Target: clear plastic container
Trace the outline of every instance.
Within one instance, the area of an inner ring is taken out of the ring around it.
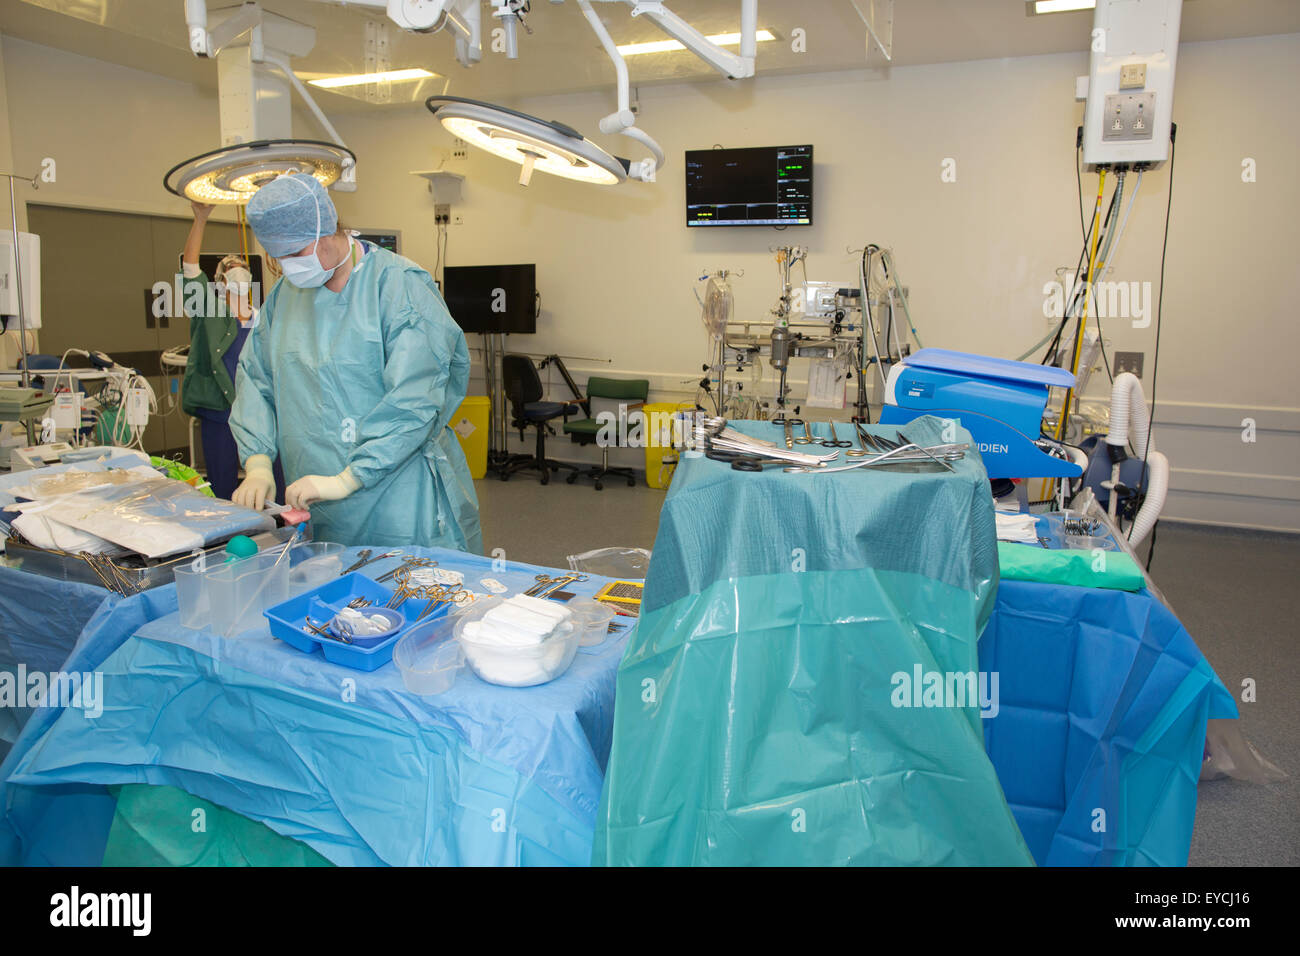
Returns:
[[[470,669],[483,681],[503,686],[524,687],[546,683],[562,675],[572,663],[577,651],[580,632],[573,620],[564,621],[558,627],[556,633],[540,644],[514,647],[476,641],[465,633],[466,624],[481,619],[486,613],[504,602],[504,598],[496,596],[477,600],[456,615],[454,636],[462,649]]]
[[[264,611],[288,598],[289,559],[279,560],[284,549],[277,550],[231,561],[208,554],[174,570],[181,625],[193,629],[208,630],[222,637],[233,637],[265,626]]]
[[[402,676],[406,689],[413,693],[426,696],[443,693],[451,687],[464,664],[464,655],[461,644],[453,638],[457,615],[452,613],[415,625],[397,643],[393,652],[393,660]]]
[[[1066,548],[1076,550],[1091,551],[1098,549],[1105,551],[1114,551],[1118,549],[1116,544],[1111,538],[1103,536],[1073,535],[1067,533],[1063,538]]]
[[[343,556],[346,546],[333,542],[309,542],[294,546],[288,559],[290,564],[289,581],[290,594],[297,594],[322,585],[341,576],[344,569]]]
[[[609,634],[609,626],[616,614],[613,608],[593,600],[575,600],[566,605],[573,614],[579,629],[579,645],[585,647],[595,646],[604,642]]]
[[[651,558],[651,551],[639,548],[613,547],[593,550],[577,555],[568,555],[568,563],[571,570],[608,577],[623,579],[643,580],[646,576]]]

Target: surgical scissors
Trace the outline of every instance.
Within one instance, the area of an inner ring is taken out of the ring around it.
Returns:
[[[767,464],[788,464],[787,459],[764,457],[754,454],[750,454],[721,450],[710,447],[705,452],[706,457],[713,460],[729,463],[732,469],[745,472],[761,472]]]
[[[804,432],[804,437],[795,437],[794,442],[797,444],[812,444],[815,440],[811,432],[810,425],[806,420],[801,422]]]
[[[852,441],[843,440],[839,440],[835,428],[835,423],[832,421],[828,423],[831,435],[830,439],[824,439],[820,442],[824,447],[835,448],[851,448]]]

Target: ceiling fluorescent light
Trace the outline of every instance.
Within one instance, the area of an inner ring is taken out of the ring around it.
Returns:
[[[1045,14],[1095,9],[1096,0],[1033,0],[1030,6],[1034,14]]]
[[[419,68],[354,75],[346,75],[309,80],[309,85],[324,89],[328,89],[391,82],[398,82],[434,78],[437,74]]]
[[[684,45],[675,39],[641,43],[625,44],[617,47],[619,53],[625,56],[686,50]],[[741,34],[737,32],[707,36],[706,39],[721,46],[738,45],[741,39]],[[770,30],[761,29],[756,32],[756,42],[774,41],[776,37]]]

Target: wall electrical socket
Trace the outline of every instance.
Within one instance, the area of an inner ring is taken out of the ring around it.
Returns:
[[[1113,361],[1113,373],[1117,375],[1123,372],[1130,372],[1141,379],[1143,373],[1144,353],[1138,352],[1115,351]]]
[[[464,224],[464,217],[460,214],[456,214],[452,220],[452,225],[460,226]]]
[[[435,224],[439,225],[449,223],[451,214],[450,212],[451,208],[450,204],[440,203],[435,203]]]
[[[460,138],[456,138],[453,143],[451,154],[452,161],[464,161],[468,159],[468,146],[465,140]]]

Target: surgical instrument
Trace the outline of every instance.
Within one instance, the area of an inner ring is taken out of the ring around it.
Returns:
[[[352,643],[349,638],[335,634],[326,626],[315,624],[308,615],[305,619],[305,629],[310,631],[320,636],[327,637],[345,643]]]
[[[1102,521],[1096,517],[1084,516],[1068,516],[1063,519],[1063,530],[1065,534],[1075,536],[1094,536],[1102,527]]]
[[[343,572],[345,574],[357,571],[361,568],[385,559],[402,556],[403,552],[399,550],[394,550],[372,557],[372,549],[363,549],[359,554],[359,560]]]
[[[785,467],[784,472],[803,474],[843,472],[882,463],[898,454],[915,446],[905,445],[891,451],[884,452],[873,458],[860,460],[850,464],[834,467],[824,467],[820,468],[794,465]]]
[[[801,423],[805,434],[801,437],[796,437],[794,440],[796,444],[812,444],[815,440],[811,432],[810,423],[806,420]]]
[[[368,548],[360,550],[357,562],[352,565],[343,571],[342,574],[350,573],[356,570],[367,562],[373,553],[373,549]]]
[[[838,439],[833,420],[828,423],[831,436],[829,439],[824,439],[820,442],[824,447],[837,448],[851,448],[851,441],[843,440]]]
[[[531,587],[522,593],[526,596],[538,596],[542,589],[556,580],[545,574],[540,574],[535,576],[536,583]]]
[[[377,583],[381,583],[391,579],[404,571],[408,574],[412,568],[421,567],[432,567],[437,566],[438,562],[434,559],[419,557],[408,557],[402,564],[383,575],[375,579]]]
[[[707,423],[698,428],[695,436],[696,446],[703,446],[706,451],[711,449],[726,452],[735,452],[747,456],[785,459],[791,463],[817,466],[838,458],[838,451],[833,451],[825,455],[816,455],[781,448],[773,443],[747,436],[724,427],[718,427]],[[712,420],[722,422],[725,427],[725,420]]]
[[[922,446],[911,443],[923,453],[924,455],[940,465],[950,472],[954,472],[955,470],[952,465],[936,456]],[[907,440],[901,431],[896,433],[901,442]]]
[[[766,457],[742,453],[721,450],[710,447],[705,452],[706,457],[713,460],[729,463],[733,470],[749,472],[761,472],[766,465],[773,464],[788,464],[785,459]]]
[[[544,598],[557,591],[563,586],[588,580],[588,575],[575,572],[571,572],[555,578],[549,579],[534,596]]]

